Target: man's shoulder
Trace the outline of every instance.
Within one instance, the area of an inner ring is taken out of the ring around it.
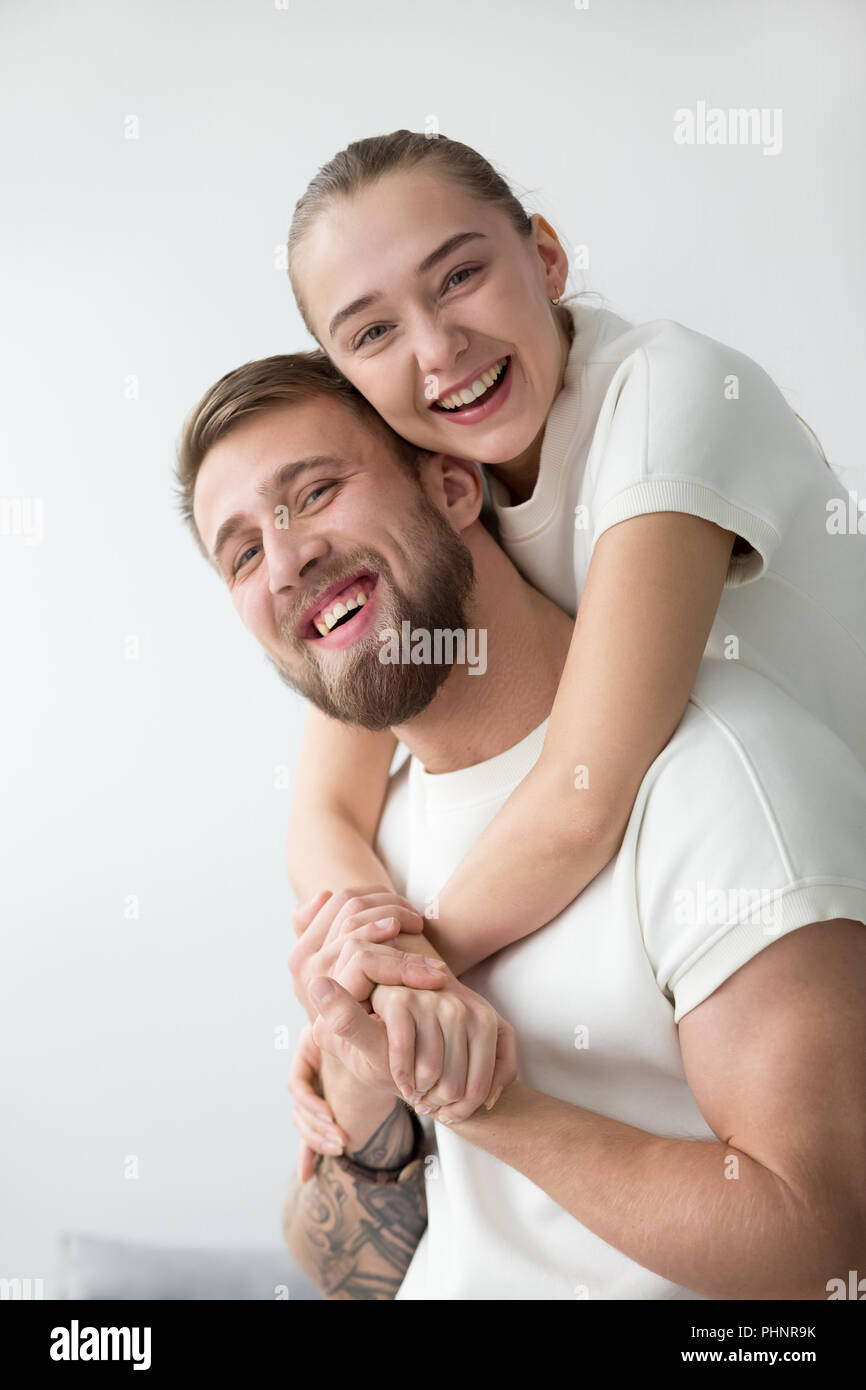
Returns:
[[[646,775],[641,814],[641,836],[653,819],[677,828],[681,838],[709,834],[715,843],[721,841],[725,825],[731,832],[741,861],[772,852],[792,871],[795,857],[808,855],[811,846],[820,857],[833,839],[850,840],[849,830],[859,824],[862,835],[866,792],[866,771],[848,746],[835,733],[768,678],[738,662],[705,657],[680,725]],[[680,857],[675,844],[669,843],[670,858]],[[752,833],[759,836],[758,846],[749,839]]]
[[[747,960],[782,934],[813,921],[849,916],[866,920],[866,874],[862,857],[866,833],[866,771],[843,741],[766,678],[737,663],[705,662],[681,724],[643,782],[629,829],[634,855],[635,897],[642,940],[661,989],[675,1001],[677,1021]]]

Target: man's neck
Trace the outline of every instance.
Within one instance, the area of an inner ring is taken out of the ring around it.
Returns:
[[[563,669],[573,630],[573,619],[522,579],[516,568],[479,522],[474,530],[464,534],[475,565],[476,585],[467,612],[468,624],[486,635],[486,670],[473,673],[470,664],[456,664],[430,704],[421,714],[392,731],[430,773],[450,772],[488,760],[518,743],[549,716]]]

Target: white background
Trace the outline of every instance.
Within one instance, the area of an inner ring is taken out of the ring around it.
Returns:
[[[245,360],[310,345],[277,262],[293,204],[317,166],[352,139],[437,118],[441,132],[479,147],[571,245],[588,246],[591,266],[573,285],[599,291],[627,319],[673,318],[754,356],[818,433],[840,477],[864,490],[864,170],[866,9],[855,0],[609,2],[578,10],[571,0],[440,0],[436,5],[335,0],[55,3],[4,3],[1,17],[2,391],[3,498],[42,499],[43,541],[0,535],[3,590],[2,1029],[0,1276],[53,1278],[56,1233],[72,1228],[175,1244],[274,1245],[296,1146],[285,1085],[290,1053],[274,1046],[274,1029],[301,1024],[284,963],[293,938],[283,845],[290,783],[299,745],[301,705],[278,680],[180,523],[171,491],[175,448],[184,414],[215,379]],[[673,111],[697,105],[783,109],[783,150],[675,145]],[[128,1155],[138,1158],[138,1180],[123,1176]],[[138,117],[139,139],[124,138],[128,116]],[[127,378],[138,378],[139,399],[126,399]]]

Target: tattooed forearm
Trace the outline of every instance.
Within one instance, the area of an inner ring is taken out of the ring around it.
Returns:
[[[402,1104],[397,1104],[392,1111],[361,1148],[349,1152],[349,1157],[366,1167],[388,1169],[400,1167],[408,1161],[414,1145],[414,1134],[408,1119],[408,1113]]]
[[[388,1300],[395,1298],[427,1222],[422,1160],[410,1165],[398,1181],[380,1185],[341,1166],[333,1157],[320,1157],[314,1177],[307,1183],[294,1182],[284,1208],[284,1235],[290,1251],[307,1274],[330,1299]],[[369,1167],[394,1168],[405,1164],[411,1152],[413,1140],[405,1109],[400,1103],[367,1143],[350,1158]]]

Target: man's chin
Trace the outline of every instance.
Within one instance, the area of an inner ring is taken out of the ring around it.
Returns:
[[[268,660],[284,683],[333,719],[372,731],[377,731],[406,723],[426,709],[451,669],[446,666],[396,666],[379,661],[379,647],[371,648],[360,642],[351,647],[332,650],[321,656],[328,665],[320,664],[321,658],[305,655],[294,667],[268,652]]]

